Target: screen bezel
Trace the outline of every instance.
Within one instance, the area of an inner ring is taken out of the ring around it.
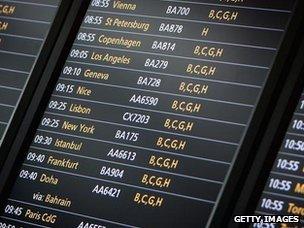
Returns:
[[[0,208],[3,207],[10,193],[12,187],[17,177],[26,153],[31,143],[52,93],[73,43],[82,22],[84,16],[90,3],[90,0],[75,0],[72,6],[51,56],[43,74],[42,78],[33,97],[17,136],[10,150],[8,158],[4,164],[3,171],[0,175]],[[258,105],[239,153],[238,158],[234,163],[239,165],[234,167],[230,175],[229,179],[216,210],[210,219],[211,223],[209,225],[212,227],[220,227],[228,221],[231,216],[231,207],[239,195],[240,189],[236,188],[237,183],[244,182],[244,173],[240,171],[253,161],[253,157],[249,156],[254,144],[260,140],[258,136],[265,130],[265,126],[261,126],[263,122],[267,121],[267,112],[273,108],[277,97],[273,92],[280,91],[285,77],[284,72],[288,71],[297,49],[299,45],[295,43],[297,32],[301,25],[302,16],[304,13],[304,1],[297,1],[297,8],[291,21],[291,25],[288,29],[281,48],[278,53],[277,57]]]
[[[253,215],[258,205],[259,200],[265,187],[274,163],[276,159],[281,146],[300,99],[303,92],[304,84],[304,61],[303,63],[304,55],[304,33],[301,38],[302,40],[298,53],[288,77],[288,82],[285,86],[281,94],[272,116],[271,121],[265,133],[264,139],[261,143],[256,153],[256,158],[253,163],[252,168],[249,173],[247,180],[244,185],[242,193],[240,196],[238,204],[233,213],[233,215]],[[229,224],[233,224],[232,220]]]
[[[290,83],[286,76],[290,70],[298,50],[301,41],[298,36],[304,23],[304,1],[297,0],[295,4],[294,11],[289,26],[285,32],[285,36],[282,42],[273,66],[271,70],[266,84],[263,91],[249,127],[239,151],[237,158],[231,171],[219,202],[215,207],[212,217],[209,222],[210,227],[225,227],[229,222],[238,200],[250,169],[255,158],[257,146],[260,144],[264,133],[271,118],[268,114],[273,112],[278,96],[282,90],[285,83]]]
[[[0,173],[3,166],[17,133],[24,117],[24,115],[30,103],[34,93],[41,78],[42,74],[60,31],[62,24],[65,19],[67,13],[73,0],[61,0],[56,13],[55,17],[53,21],[46,37],[43,43],[37,58],[33,67],[33,69],[27,80],[24,91],[22,92],[21,97],[18,103],[16,108],[13,113],[13,116],[11,120],[8,125],[3,138],[2,144],[0,144]]]
[[[35,133],[35,129],[37,129],[52,92],[52,89],[55,85],[64,63],[74,40],[74,36],[78,30],[78,25],[80,24],[90,0],[69,0],[71,4],[66,10],[63,16],[64,24],[57,24],[57,25],[61,31],[58,35],[52,51],[48,57],[48,61],[45,67],[42,71],[41,79],[39,82],[34,94],[31,98],[27,109],[22,122],[20,126],[17,134],[12,142],[12,145],[8,151],[7,156],[2,168],[2,172],[0,172],[0,207],[10,190],[17,177],[18,170],[21,166],[22,162],[24,159],[24,153],[25,149],[21,148],[29,148],[32,138]]]

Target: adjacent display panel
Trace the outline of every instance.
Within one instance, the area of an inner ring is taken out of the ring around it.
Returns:
[[[295,1],[278,0],[273,2],[249,1],[218,1],[136,0],[132,1],[92,0],[39,126],[18,177],[1,215],[1,222],[6,225],[33,227],[38,225],[45,227],[125,227],[202,227],[207,226],[216,207],[249,125],[268,77],[291,17]]]
[[[25,89],[46,38],[51,25],[60,4],[60,0],[29,0],[25,1],[1,0],[0,3],[0,146],[6,131],[9,126],[22,95]]]
[[[303,93],[290,123],[283,142],[274,164],[257,208],[256,213],[263,215],[297,215],[301,217],[301,227],[304,223],[303,210],[303,204],[304,200],[303,196],[304,192],[303,174],[304,168],[304,157],[303,153],[304,149],[303,143],[304,137],[303,130],[304,132],[304,93]],[[254,227],[277,227],[277,225],[283,227],[288,225],[280,224],[270,223],[268,224],[254,224]]]

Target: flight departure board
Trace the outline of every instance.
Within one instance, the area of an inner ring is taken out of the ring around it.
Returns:
[[[257,208],[256,214],[277,215],[295,215],[300,216],[301,223],[302,225],[297,224],[299,228],[303,226],[304,222],[303,204],[304,200],[303,196],[304,192],[303,174],[304,170],[304,157],[303,153],[304,149],[304,136],[303,132],[304,128],[304,93],[303,93],[290,123],[284,139],[273,166]],[[279,224],[269,223],[267,227],[275,227]],[[255,224],[254,227],[261,227],[262,224]],[[283,228],[287,225],[281,224]]]
[[[29,0],[25,1],[1,0],[0,3],[0,146],[5,133],[13,117],[15,111],[18,105],[39,55],[58,8],[60,0]]]
[[[18,227],[99,227],[206,227],[211,219],[241,146],[292,15],[295,1],[279,0],[274,1],[244,0],[237,1],[221,0],[180,1],[176,0],[92,0],[61,73],[38,129],[31,144],[17,179],[1,215],[1,223]]]

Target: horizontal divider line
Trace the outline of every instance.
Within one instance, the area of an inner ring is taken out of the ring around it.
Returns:
[[[187,4],[205,5],[216,6],[221,7],[225,7],[241,9],[246,9],[259,10],[263,11],[278,12],[286,13],[290,13],[293,11],[288,10],[274,9],[270,8],[252,7],[248,6],[234,5],[222,4],[210,3],[206,3],[193,1],[189,1],[173,0],[163,0],[161,1],[168,2],[175,2]]]
[[[127,187],[134,188],[146,191],[155,192],[156,192],[160,194],[168,195],[176,197],[183,198],[196,201],[203,202],[210,204],[214,204],[215,202],[216,201],[212,201],[198,198],[184,195],[173,193],[163,191],[149,188],[145,187],[141,187],[133,184],[129,184],[117,181],[108,180],[103,178],[99,178],[91,176],[79,174],[68,172],[58,170],[54,169],[46,168],[41,166],[37,166],[24,163],[22,164],[25,166],[40,169],[63,174],[92,180],[97,181],[103,181],[112,184],[121,185]]]
[[[304,133],[300,134],[302,133],[297,133],[287,132],[286,134],[295,136],[304,137]]]
[[[192,119],[205,120],[212,122],[215,122],[228,124],[246,127],[248,125],[244,124],[226,121],[223,121],[209,118],[194,116],[181,114],[169,112],[164,111],[156,110],[141,108],[125,105],[114,104],[114,103],[103,102],[95,100],[90,100],[86,99],[78,98],[53,94],[52,96],[60,98],[82,101],[92,103],[111,106],[127,108],[143,111],[158,113],[166,114],[176,116],[184,117]]]
[[[183,37],[170,36],[164,35],[155,34],[147,33],[141,33],[130,31],[125,31],[110,29],[98,28],[87,26],[81,26],[80,30],[83,29],[93,30],[110,32],[119,33],[130,34],[142,36],[148,36],[158,38],[163,38],[177,40],[189,41],[203,43],[208,43],[224,45],[232,46],[249,48],[256,49],[268,50],[273,51],[277,51],[277,48],[261,46],[255,45],[243,44],[227,42],[223,42],[210,40],[200,39],[195,39]]]
[[[278,153],[281,154],[289,156],[297,157],[304,158],[304,155],[299,154],[295,154],[281,151]]]
[[[237,27],[242,28],[253,29],[270,31],[283,32],[284,32],[284,29],[273,28],[256,26],[250,26],[238,24],[231,24],[225,23],[213,22],[201,20],[189,19],[175,18],[166,17],[156,16],[147,15],[137,14],[121,13],[117,12],[100,10],[95,10],[89,9],[88,12],[104,13],[109,14],[119,15],[126,16],[139,17],[150,18],[168,20],[177,21],[188,22],[204,24],[216,25],[232,27]]]
[[[284,194],[271,192],[267,191],[263,191],[263,194],[273,195],[274,196],[278,196],[286,198],[294,199],[297,200],[304,201],[304,198],[300,197],[293,196]]]
[[[5,219],[16,222],[24,224],[31,225],[37,227],[48,228],[52,228],[48,226],[45,226],[29,222],[28,222],[21,220],[13,218],[11,218],[4,216],[0,216],[0,218]]]
[[[11,90],[20,91],[20,92],[24,90],[16,87],[4,86],[0,85],[0,89],[4,89]]]
[[[304,116],[304,113],[295,112],[294,115]]]
[[[16,108],[14,107],[16,106],[7,104],[1,103],[0,103],[0,106],[11,108]]]
[[[196,80],[200,81],[213,82],[225,84],[242,86],[247,87],[258,88],[262,88],[262,86],[258,86],[247,84],[238,83],[234,82],[223,81],[210,79],[193,77],[194,76],[186,76],[173,74],[163,73],[158,72],[135,69],[127,68],[120,67],[110,66],[99,64],[89,63],[70,60],[65,61],[69,63],[74,63],[82,65],[87,65],[92,66],[103,67],[112,69],[116,69],[129,71],[146,73],[151,74],[157,74],[157,75],[173,77],[182,78],[190,80]]]
[[[70,137],[82,139],[90,141],[105,143],[111,144],[124,147],[124,146],[134,148],[134,149],[145,150],[151,151],[159,153],[168,154],[176,156],[184,157],[192,159],[207,161],[223,164],[229,164],[230,166],[230,163],[216,160],[198,157],[193,156],[189,155],[174,153],[173,152],[160,150],[149,148],[127,144],[113,142],[99,139],[95,139],[87,137],[81,136],[77,136],[70,134],[63,133],[59,132],[46,130],[40,129],[37,130],[46,133],[57,134]]]
[[[163,134],[175,135],[176,136],[194,139],[205,141],[209,141],[213,142],[220,143],[237,146],[240,144],[236,143],[226,141],[218,140],[217,140],[206,138],[189,135],[182,134],[171,132],[163,131],[159,130],[151,129],[140,127],[125,124],[121,124],[114,122],[104,121],[91,118],[79,117],[65,114],[61,114],[52,112],[45,112],[45,114],[53,115],[58,116],[76,119],[81,120],[88,121],[105,124],[120,126],[120,127],[133,128],[135,129],[147,131],[160,133]]]
[[[196,100],[200,100],[218,103],[220,103],[238,106],[254,108],[255,106],[250,104],[246,104],[242,103],[234,102],[220,100],[208,98],[193,96],[188,95],[178,94],[167,92],[159,91],[144,89],[137,88],[135,87],[123,86],[112,84],[103,83],[97,82],[88,81],[79,79],[75,79],[64,77],[60,77],[59,80],[69,81],[81,83],[91,84],[101,86],[116,88],[125,89],[133,91],[133,90],[142,92],[146,92],[158,94],[173,96],[177,97],[188,98]]]
[[[288,177],[296,178],[300,179],[304,179],[304,177],[292,174],[289,174],[281,172],[275,171],[271,171],[272,174],[280,175]]]
[[[20,18],[8,16],[0,16],[0,18],[9,20],[13,20],[25,22],[35,23],[46,24],[50,25],[52,23],[48,21],[43,21],[30,19]]]
[[[27,36],[17,35],[5,33],[0,33],[0,36],[6,36],[18,38],[27,39],[38,41],[39,41],[43,42],[44,40],[45,39],[32,37]]]
[[[4,53],[9,54],[22,56],[27,57],[36,58],[37,56],[38,55],[34,55],[21,53],[9,51],[0,50],[0,53]]]
[[[176,58],[184,60],[191,60],[205,62],[213,63],[224,64],[228,65],[244,67],[262,69],[268,70],[271,68],[264,66],[262,66],[247,64],[238,63],[230,62],[215,60],[200,58],[193,57],[189,57],[174,55],[170,55],[166,54],[158,53],[143,51],[130,50],[118,48],[114,48],[101,46],[93,45],[80,44],[76,42],[72,45],[77,46],[78,46],[90,48],[103,49],[115,51],[125,52],[129,52],[133,53],[149,55],[158,56],[162,56],[170,58]]]
[[[262,215],[275,215],[273,214],[260,211],[256,211],[254,212]]]
[[[47,7],[58,8],[58,6],[56,5],[47,4],[37,3],[28,2],[24,1],[10,0],[3,0],[1,1],[16,3],[24,4],[28,5],[43,6]]]
[[[136,165],[127,164],[125,163],[112,161],[110,160],[94,158],[93,157],[85,156],[69,153],[64,152],[56,150],[51,149],[47,149],[40,147],[35,146],[31,146],[31,148],[39,150],[46,151],[63,155],[81,158],[95,161],[108,163],[118,165],[134,168],[138,169],[145,170],[153,172],[162,173],[162,174],[171,175],[179,177],[207,182],[217,184],[223,185],[223,182],[204,178],[197,177],[189,175],[182,174],[165,171],[154,169],[144,167]]]
[[[21,71],[7,68],[0,68],[0,71],[5,71],[17,73],[30,75],[29,74],[32,72]]]
[[[117,225],[121,225],[126,226],[131,228],[135,228],[136,227],[125,224],[119,223],[112,221],[103,219],[90,216],[85,215],[78,213],[70,212],[66,210],[63,210],[50,207],[36,204],[25,202],[26,201],[17,200],[10,198],[7,200],[14,202],[29,205],[34,207],[38,207],[41,208],[58,212],[65,214],[68,214],[80,217],[82,217],[86,218],[103,222],[106,222],[111,223]]]

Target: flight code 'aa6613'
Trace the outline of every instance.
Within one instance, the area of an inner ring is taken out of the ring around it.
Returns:
[[[137,153],[130,151],[117,149],[111,148],[112,149],[108,152],[107,157],[115,158],[117,159],[130,161],[134,161],[136,159]]]

